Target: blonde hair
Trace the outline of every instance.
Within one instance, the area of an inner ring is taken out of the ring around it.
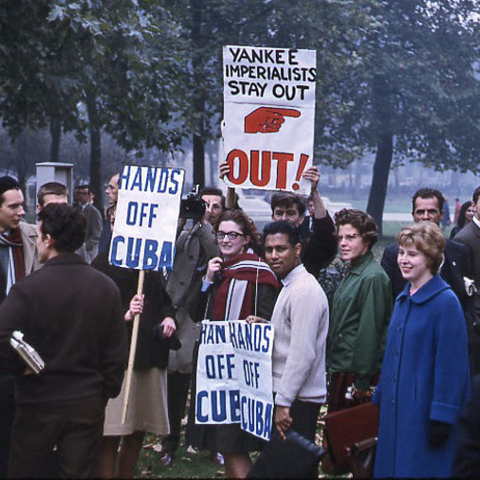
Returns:
[[[397,236],[397,241],[400,246],[404,247],[412,245],[419,251],[423,253],[427,258],[428,265],[433,275],[437,273],[442,262],[446,242],[443,234],[441,230],[435,223],[426,221],[406,226],[401,230]]]

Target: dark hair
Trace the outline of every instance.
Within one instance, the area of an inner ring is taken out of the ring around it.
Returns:
[[[235,209],[230,209],[223,212],[214,227],[214,232],[217,233],[220,224],[224,221],[231,221],[236,223],[241,229],[243,234],[250,237],[250,241],[249,245],[257,254],[259,247],[259,237],[257,229],[252,219],[246,215],[244,211]]]
[[[296,206],[300,216],[304,216],[306,209],[305,201],[298,195],[294,194],[290,192],[280,192],[273,195],[271,199],[271,205],[272,215],[276,207],[285,207],[287,208],[293,205]]]
[[[83,185],[79,185],[75,187],[75,190],[86,189],[88,190],[88,193],[90,193],[92,192],[91,188],[89,184],[85,184]]]
[[[443,194],[439,190],[430,188],[421,188],[415,192],[412,198],[412,213],[416,212],[415,211],[415,203],[417,198],[427,199],[430,198],[436,198],[438,201],[440,212],[443,211],[444,204],[445,200]]]
[[[68,197],[68,190],[66,186],[60,183],[56,182],[48,182],[40,187],[37,193],[37,200],[40,207],[44,207],[44,199],[46,195],[53,195],[62,196],[64,195]]]
[[[288,236],[289,243],[293,246],[297,245],[300,241],[300,228],[291,223],[284,220],[279,220],[281,221],[271,222],[264,226],[263,233],[263,237],[264,243],[267,235],[284,234]]]
[[[473,203],[476,204],[480,195],[480,186],[474,190],[472,198]]]
[[[19,184],[16,180],[9,176],[3,176],[1,177],[0,178],[0,206],[3,204],[4,200],[4,193],[10,190],[17,190],[17,191],[21,190]]]
[[[462,204],[462,205],[459,213],[457,225],[458,225],[458,230],[459,230],[465,226],[466,222],[466,211],[472,206],[472,202],[468,201]]]
[[[378,231],[376,223],[370,215],[362,211],[354,209],[343,209],[335,213],[335,220],[337,232],[338,233],[339,226],[349,224],[356,228],[364,241],[368,244],[368,248],[371,249],[378,239]]]
[[[223,209],[225,209],[225,197],[221,189],[220,189],[213,187],[204,187],[199,193],[199,195],[200,199],[203,195],[212,195],[219,196],[221,199],[221,204]]]
[[[73,252],[79,248],[84,242],[86,229],[86,219],[80,209],[63,204],[54,203],[46,206],[38,213],[37,217],[40,222],[40,230],[43,235],[49,234],[54,241],[54,249],[60,252]]]

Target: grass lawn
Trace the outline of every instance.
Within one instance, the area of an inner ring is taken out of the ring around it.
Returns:
[[[157,462],[160,454],[157,450],[160,450],[160,439],[154,435],[147,435],[137,466],[135,478],[225,478],[225,470],[223,466],[217,465],[207,458],[204,452],[193,453],[191,449],[187,452],[187,447],[184,442],[184,427],[182,433],[181,446],[177,452],[172,466],[168,467],[164,467]],[[317,432],[316,443],[321,446],[322,431],[324,427],[321,417],[326,413],[326,409],[323,408],[317,422]],[[325,477],[325,475],[319,467],[319,477]],[[253,454],[251,458],[255,459],[258,454]],[[351,474],[344,477],[350,478]]]

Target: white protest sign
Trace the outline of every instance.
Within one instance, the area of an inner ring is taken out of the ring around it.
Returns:
[[[125,165],[119,179],[119,189],[114,228],[110,245],[109,260],[111,264],[121,267],[143,270],[160,270],[164,267],[172,267],[174,259],[174,249],[181,197],[184,180],[184,171],[176,168]]]
[[[233,348],[230,341],[229,321],[216,321],[202,320],[197,366],[196,389],[196,408],[195,417],[198,424],[227,424],[240,422],[240,409],[239,386],[235,369],[235,364]]]
[[[316,52],[311,50],[231,46],[224,46],[223,51],[224,83],[224,117],[225,125],[223,131],[225,160],[230,166],[231,172],[225,180],[228,185],[241,188],[251,188],[273,190],[304,191],[306,186],[301,178],[303,171],[312,165],[314,133],[316,64]]]
[[[273,410],[272,377],[271,357],[273,346],[273,326],[269,324],[248,324],[244,321],[223,321],[223,322],[203,320],[197,365],[196,396],[196,409],[195,416],[197,424],[221,424],[240,423],[241,428],[254,435],[268,440],[271,434]]]
[[[269,440],[271,435],[273,414],[273,396],[272,365],[271,360],[273,348],[274,333],[273,324],[258,323],[250,324],[244,321],[230,321],[230,337],[235,355],[235,362],[239,385],[240,395],[241,428],[255,436]]]

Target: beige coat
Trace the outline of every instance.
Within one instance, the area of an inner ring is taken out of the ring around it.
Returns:
[[[25,274],[28,275],[42,267],[38,259],[37,253],[36,238],[37,240],[36,226],[22,221],[19,225],[21,233],[23,246],[23,250],[25,266]]]

